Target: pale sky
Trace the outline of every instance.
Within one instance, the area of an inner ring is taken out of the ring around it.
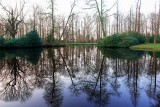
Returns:
[[[68,15],[70,10],[70,6],[73,0],[55,0],[56,2],[56,6],[55,4],[56,11],[54,12],[58,15]],[[124,14],[129,12],[129,11],[132,6],[133,10],[135,10],[136,5],[136,1],[138,0],[119,0],[119,8],[120,12],[123,12]],[[150,13],[151,12],[155,11],[155,2],[158,6],[158,4],[159,0],[142,0],[142,5],[141,12],[145,13],[146,14]],[[28,0],[28,2],[26,8],[32,8],[33,3],[34,4],[37,4],[43,7],[47,10],[46,8],[47,8],[49,4],[49,0]],[[77,0],[78,2],[77,1],[77,6],[74,10],[77,12],[81,12],[83,13],[88,11],[89,10],[84,10],[81,8],[86,8],[85,1],[87,0]],[[17,1],[22,1],[20,0],[0,0],[4,5],[13,6],[13,4]],[[116,0],[104,0],[106,5],[106,7],[110,8],[111,4],[112,6]],[[115,7],[111,10],[111,14],[112,13],[116,12],[116,7]],[[158,7],[157,5],[157,10],[158,8]]]

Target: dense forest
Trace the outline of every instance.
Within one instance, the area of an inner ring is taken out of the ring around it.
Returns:
[[[30,9],[30,16],[26,16],[29,14],[26,11],[28,7],[27,6],[28,1],[22,0],[19,2],[15,2],[16,6],[7,6],[4,2],[0,2],[1,11],[0,30],[0,34],[7,38],[18,38],[23,35],[24,35],[34,29],[36,29],[44,42],[54,39],[60,40],[64,40],[67,42],[95,42],[101,38],[117,33],[130,32],[136,32],[139,34],[143,34],[146,36],[154,35],[154,39],[156,39],[159,33],[160,13],[160,5],[158,8],[155,4],[155,11],[147,15],[141,12],[142,2],[141,0],[136,0],[136,5],[129,10],[128,13],[123,14],[119,8],[119,1],[113,1],[112,5],[106,8],[107,1],[101,0],[86,0],[85,2],[87,7],[83,9],[93,10],[92,14],[87,13],[82,16],[74,11],[74,9],[77,5],[78,7],[77,0],[73,0],[70,6],[70,11],[67,17],[63,15],[59,15],[55,14],[55,10],[56,0],[47,0],[49,9],[44,8],[37,4],[33,4]],[[109,14],[112,8],[116,8],[116,13]],[[60,8],[62,7],[57,7]]]

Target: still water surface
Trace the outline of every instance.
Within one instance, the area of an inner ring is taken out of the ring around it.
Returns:
[[[66,47],[62,48],[39,49],[9,50],[1,50],[0,53],[0,106],[3,107],[159,107],[160,105],[160,53],[156,52],[150,52],[136,51],[125,49],[99,49],[96,47]]]

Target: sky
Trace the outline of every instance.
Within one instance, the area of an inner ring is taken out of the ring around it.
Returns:
[[[58,15],[58,13],[61,14],[65,14],[69,13],[70,9],[70,6],[73,1],[74,0],[56,0],[56,11]],[[137,0],[119,0],[119,8],[122,13],[126,13],[129,12],[130,8],[132,7],[134,11],[135,9]],[[155,3],[158,4],[159,0],[142,0],[142,4],[141,11],[146,14],[151,12],[155,11]],[[75,11],[79,11],[82,12],[85,11],[81,9],[88,7],[85,5],[85,1],[87,0],[76,0],[78,1],[77,4],[77,8],[76,6]],[[107,10],[107,6],[109,8],[113,5],[116,0],[104,0],[105,2],[106,8]],[[32,0],[36,2],[34,3],[41,3],[39,4],[46,6],[44,5],[48,5],[47,1],[50,1],[48,0]],[[111,11],[112,13],[116,11],[116,10],[115,6]],[[157,8],[158,10],[158,5]],[[87,11],[89,10],[84,10]],[[101,0],[97,0],[99,1]]]
[[[70,10],[71,4],[74,1],[72,0],[55,0],[55,14],[60,15],[68,15]],[[138,0],[119,0],[119,9],[121,13],[125,13],[123,14],[129,13],[129,11],[132,6],[133,10],[135,10],[136,6],[136,1]],[[142,12],[145,14],[149,14],[151,12],[155,11],[155,2],[157,6],[159,2],[159,0],[142,0],[142,4],[141,11]],[[47,9],[49,5],[49,0],[28,0],[28,2],[26,8],[29,8],[30,12],[33,4],[37,4],[41,6],[45,9],[47,10]],[[86,4],[85,6],[85,1],[87,0],[77,0],[77,5],[74,9],[75,12],[78,13],[84,13],[89,11],[91,10],[85,10],[82,8],[87,8]],[[5,6],[14,6],[15,2],[19,1],[23,1],[21,0],[0,0]],[[106,9],[111,7],[114,3],[117,0],[104,0],[105,2],[106,7],[105,5],[105,7]],[[109,12],[112,13],[116,12],[116,7],[115,7]],[[157,8],[158,10],[158,5]],[[97,0],[99,1],[101,0]]]

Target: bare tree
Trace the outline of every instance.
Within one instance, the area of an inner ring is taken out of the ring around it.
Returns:
[[[135,26],[135,32],[137,32],[137,27],[138,29],[138,36],[140,33],[140,24],[141,12],[140,14],[141,6],[141,0],[138,0],[137,2],[136,9],[136,13]]]
[[[11,37],[14,38],[15,38],[18,31],[18,29],[21,22],[22,24],[24,17],[24,15],[22,15],[26,2],[24,0],[23,2],[20,7],[22,8],[18,9],[17,3],[15,8],[12,7],[8,8],[8,7],[4,5],[0,2],[0,5],[5,12],[6,12],[7,16],[7,18],[3,18],[6,22],[5,29],[6,27],[6,34],[8,32]]]
[[[74,0],[72,4],[71,3],[71,8],[70,13],[67,19],[67,21],[64,27],[61,35],[59,39],[60,41],[63,35],[64,36],[65,31],[70,20],[74,14],[73,12],[74,8],[76,5],[76,0]]]
[[[36,22],[38,13],[39,5],[33,5],[33,29],[36,29]]]
[[[119,33],[119,3],[117,1],[117,13],[116,17],[117,23],[116,28],[117,26],[116,30],[117,28],[117,33]]]
[[[159,26],[160,20],[160,5],[159,3],[159,8],[158,17],[155,18],[157,21],[156,25],[155,23],[156,28],[155,26],[156,29],[155,30],[154,43],[156,43],[158,34],[159,34],[159,28],[160,24]],[[158,19],[157,20],[157,18],[158,18]]]
[[[141,11],[140,13],[141,7],[141,0],[138,0],[139,4],[138,11],[138,35],[140,35],[140,28],[141,24],[140,26],[141,22]]]
[[[132,20],[131,22],[132,18],[132,8],[130,9],[129,20],[129,30],[131,33],[132,24]]]
[[[105,5],[104,4],[104,0],[101,0],[99,4],[98,1],[99,0],[89,0],[85,3],[91,7],[88,9],[92,9],[92,8],[97,10],[97,11],[101,25],[102,33],[103,31],[103,36],[106,36],[106,30],[104,26],[104,20],[105,22],[104,18],[106,17],[104,17],[106,13],[112,9],[114,7],[118,0],[111,6],[112,7],[108,9],[104,9]]]
[[[54,12],[55,3],[55,0],[50,0],[51,6],[50,5],[51,11],[51,16],[52,24],[51,35],[54,37],[55,28],[54,30],[55,27],[55,23]]]

